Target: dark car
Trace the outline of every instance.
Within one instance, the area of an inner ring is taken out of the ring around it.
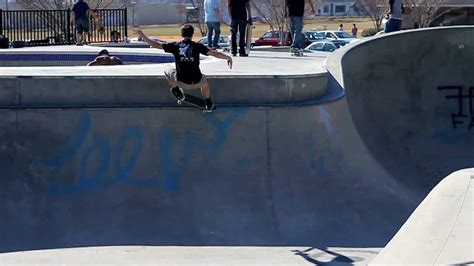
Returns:
[[[347,44],[349,42],[342,40],[333,40],[327,39],[324,35],[324,34],[314,31],[305,31],[304,34],[307,39],[312,43],[314,42],[325,41],[329,41],[333,42],[336,46],[338,48]]]

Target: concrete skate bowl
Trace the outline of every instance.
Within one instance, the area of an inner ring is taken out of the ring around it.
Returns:
[[[474,158],[469,148],[474,144],[474,110],[472,106],[474,87],[474,78],[470,64],[474,58],[474,27],[451,27],[398,33],[362,43],[342,56],[342,76],[337,77],[344,86],[351,114],[355,126],[367,148],[380,164],[398,180],[409,186],[426,192],[448,174],[456,170],[473,166]],[[338,76],[341,72],[336,70]]]
[[[461,85],[470,86],[473,77],[461,75],[474,49],[466,36],[472,36],[472,28],[454,28],[402,33],[375,39],[341,52],[341,57],[329,58],[328,64],[343,66],[329,69],[328,92],[345,88],[348,97],[319,105],[305,91],[317,83],[282,77],[245,83],[249,86],[239,90],[225,85],[240,83],[237,76],[229,83],[216,79],[216,102],[224,103],[215,114],[202,115],[197,109],[173,106],[170,98],[159,98],[163,106],[138,107],[110,106],[102,108],[90,101],[82,106],[76,102],[74,106],[53,108],[53,96],[47,107],[37,108],[7,105],[0,113],[0,164],[2,171],[0,182],[1,240],[0,251],[9,251],[88,246],[131,245],[179,246],[200,245],[227,246],[310,246],[322,249],[329,247],[383,247],[436,182],[456,169],[469,166],[472,157],[467,151],[474,140],[466,127],[453,128],[450,114],[458,110],[454,102],[445,98],[447,91],[437,90],[437,86]],[[277,88],[285,101],[268,97],[262,105],[254,97],[244,104],[234,100],[249,92],[272,90],[268,83]],[[415,43],[428,37],[436,39],[438,44],[423,52],[402,48],[399,53],[381,52],[388,47],[403,47],[408,40]],[[442,56],[449,71],[435,68],[436,56]],[[100,96],[114,98],[116,90],[101,90]],[[460,47],[465,47],[442,55],[438,53],[453,46]],[[369,53],[382,53],[383,57],[359,57]],[[26,78],[16,82],[21,86],[35,80]],[[376,73],[366,68],[376,66],[382,70]],[[397,79],[386,80],[394,72],[398,74]],[[417,75],[431,75],[430,71],[435,71],[431,79]],[[432,63],[421,64],[423,58]],[[163,86],[163,96],[168,89]]]
[[[97,56],[97,52],[77,51],[71,51],[66,53],[63,51],[42,51],[38,52],[32,51],[23,51],[20,49],[16,50],[12,49],[13,50],[4,51],[0,52],[0,67],[18,67],[41,66],[84,66],[95,59]],[[174,62],[174,58],[172,56],[164,54],[160,54],[125,52],[112,53],[112,55],[119,57],[123,62],[125,64],[155,64],[170,63]]]

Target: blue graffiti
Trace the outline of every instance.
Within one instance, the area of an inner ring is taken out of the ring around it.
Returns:
[[[208,166],[216,155],[216,152],[220,149],[227,139],[228,133],[230,126],[236,122],[238,118],[244,115],[248,112],[248,108],[232,108],[230,113],[224,120],[220,120],[215,116],[208,116],[204,120],[215,128],[215,132],[212,143],[205,150],[206,152],[202,155],[203,159],[200,169],[196,173],[194,178],[201,181],[204,177],[204,168]],[[241,164],[241,169],[249,164],[247,160],[245,164],[241,162],[237,162],[237,164]]]
[[[159,156],[158,174],[150,174],[150,177],[132,176],[145,146],[143,130],[136,126],[126,128],[118,139],[116,145],[112,145],[108,139],[102,136],[95,136],[87,146],[87,142],[92,128],[89,114],[85,113],[80,116],[77,132],[61,152],[42,162],[44,166],[58,170],[67,162],[78,157],[79,163],[78,175],[79,179],[75,184],[52,184],[51,189],[54,193],[67,194],[108,187],[123,183],[141,186],[159,186],[166,192],[172,192],[179,189],[179,181],[185,173],[186,167],[195,156],[199,142],[196,136],[190,133],[186,134],[182,138],[178,138],[172,130],[161,130],[158,136],[159,144]],[[222,121],[214,116],[208,116],[204,119],[215,128],[215,135],[211,143],[202,148],[208,152],[199,157],[205,158],[206,162],[214,152],[218,150],[225,142],[229,128],[239,117],[245,113],[245,109],[238,109]],[[94,169],[90,169],[93,164]]]
[[[57,167],[61,165],[65,162],[71,159],[76,155],[77,151],[77,147],[80,147],[85,141],[90,130],[91,124],[90,118],[88,114],[83,114],[80,118],[78,133],[70,142],[66,147],[65,150],[58,155],[53,157],[50,159],[43,161],[43,164],[50,167]]]
[[[220,121],[216,116],[210,116],[205,120],[216,128],[214,139],[214,141],[211,146],[213,152],[219,149],[225,142],[227,135],[229,127],[241,116],[245,114],[249,110],[245,108],[234,108],[234,111],[230,113],[230,114],[224,121]]]
[[[173,142],[172,143],[173,136],[172,132],[166,131],[161,134],[160,143],[160,156],[161,170],[166,177],[163,183],[163,187],[165,191],[170,192],[177,190],[179,177],[182,175],[191,158],[188,154],[192,154],[196,147],[197,141],[194,135],[187,135],[185,138],[184,144],[182,148],[182,157],[177,161],[173,162],[171,154],[172,154]]]
[[[140,179],[134,178],[130,176],[130,172],[134,169],[138,161],[141,152],[143,148],[143,134],[141,129],[137,127],[133,127],[126,129],[119,139],[116,151],[115,152],[118,156],[114,159],[115,171],[118,179],[131,183],[149,185],[157,182],[152,178],[148,179]],[[124,162],[121,157],[125,150],[126,146],[130,141],[134,144],[130,155],[127,161]]]

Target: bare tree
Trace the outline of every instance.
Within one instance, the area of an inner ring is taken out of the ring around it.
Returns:
[[[259,1],[251,1],[251,7],[264,22],[268,24],[271,30],[283,30],[287,28],[287,22],[285,18],[284,0],[261,0]]]
[[[63,10],[69,8],[76,1],[72,0],[67,1],[61,0],[18,0],[15,2],[28,10]],[[110,0],[87,0],[87,2],[92,9],[104,8],[115,7],[124,7],[124,1]]]
[[[431,23],[437,16],[438,11],[443,1],[444,0],[405,0],[405,4],[411,9],[411,14],[414,21],[419,27],[428,27]]]
[[[195,9],[194,11],[198,13],[193,14],[196,16],[194,18],[197,24],[200,33],[203,38],[207,32],[207,28],[205,24],[204,0],[181,0],[182,9],[185,13],[186,12],[186,16],[190,15],[187,12],[189,11],[184,8],[188,5],[189,5]]]
[[[306,6],[306,10],[307,9],[305,14],[311,14],[312,16],[316,16],[317,14],[316,9],[317,11],[317,7],[322,3],[322,0],[306,0],[308,1],[308,5]]]
[[[379,30],[380,32],[383,19],[386,15],[389,9],[388,4],[388,0],[358,0],[356,3],[357,8],[361,9],[361,11],[366,14],[365,15],[369,16],[373,23],[374,27],[378,32]]]

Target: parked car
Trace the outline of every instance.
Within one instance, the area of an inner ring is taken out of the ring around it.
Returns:
[[[316,51],[323,52],[332,52],[339,48],[340,46],[339,47],[331,41],[327,40],[321,40],[323,41],[318,41],[314,42],[305,48],[304,50],[310,52],[318,52]]]
[[[224,48],[224,49],[229,47],[228,40],[227,36],[221,36],[219,39],[218,45],[222,48]],[[208,41],[207,37],[203,37],[197,42],[206,46],[207,48],[208,44]]]
[[[252,43],[255,46],[261,46],[266,45],[275,46],[279,46],[281,45],[280,40],[280,32],[278,31],[272,31],[270,30],[265,33],[259,38]],[[286,46],[290,46],[292,43],[292,37],[290,33],[286,31],[286,37],[287,43],[286,41]],[[302,37],[304,38],[305,46],[311,43],[302,33]]]
[[[260,37],[254,41],[252,42],[253,46],[279,46],[281,45],[280,40],[280,32],[278,31],[268,31],[265,33]],[[285,45],[291,45],[291,37],[289,33],[287,31],[287,44]]]
[[[342,40],[347,42],[350,43],[360,40],[361,39],[355,38],[350,34],[346,32],[342,31],[318,31],[318,33],[320,33],[324,35],[328,40]]]
[[[337,47],[338,48],[347,44],[348,42],[344,40],[339,39],[331,40],[327,39],[324,35],[316,31],[305,31],[304,34],[305,36],[311,43],[316,42],[327,40],[328,40],[334,43]]]

